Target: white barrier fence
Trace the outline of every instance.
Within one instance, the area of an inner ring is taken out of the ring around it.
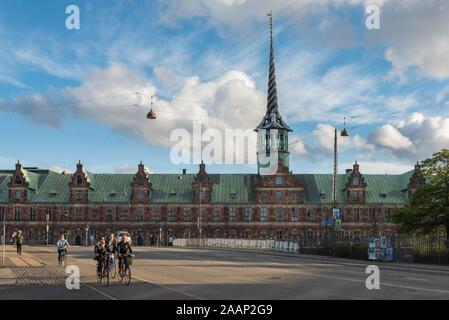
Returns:
[[[275,251],[289,252],[298,253],[299,249],[298,242],[294,241],[263,240],[241,239],[230,239],[216,238],[198,239],[175,239],[173,243],[174,246],[185,247],[214,247],[231,248],[254,249],[269,249]]]

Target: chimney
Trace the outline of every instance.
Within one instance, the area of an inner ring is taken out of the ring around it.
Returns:
[[[183,173],[181,174],[186,175],[186,169],[183,169],[182,173],[183,171]]]

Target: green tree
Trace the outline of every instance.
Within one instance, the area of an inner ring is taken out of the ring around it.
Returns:
[[[410,201],[402,208],[395,210],[392,216],[392,222],[399,224],[399,232],[410,234],[414,233],[421,234],[432,234],[443,228],[446,232],[446,238],[449,234],[449,149],[443,149],[442,151],[434,153],[432,157],[421,162],[421,175],[426,179],[426,184],[415,191],[411,197]]]

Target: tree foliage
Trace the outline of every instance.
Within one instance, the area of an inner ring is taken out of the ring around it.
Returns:
[[[399,232],[410,234],[414,233],[425,234],[432,234],[443,228],[449,236],[449,149],[443,149],[442,151],[434,153],[432,157],[421,162],[421,175],[425,178],[426,184],[418,189],[413,193],[409,202],[402,208],[395,210],[392,216],[392,222],[399,224]]]

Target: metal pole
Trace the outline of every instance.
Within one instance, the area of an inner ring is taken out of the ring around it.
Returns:
[[[198,224],[199,238],[201,239],[202,232],[201,229],[201,204],[202,200],[201,198],[202,196],[201,181],[199,178],[199,191],[200,189],[199,198],[199,205],[198,220]]]
[[[337,172],[338,169],[337,164],[338,159],[337,156],[337,129],[335,129],[334,132],[334,155],[333,186],[333,209],[337,209],[338,200],[337,199],[337,181],[338,177]],[[335,225],[335,221],[333,218],[334,224],[332,227],[333,249],[333,254],[335,257],[336,251],[335,253],[336,247],[336,240]]]
[[[5,255],[6,237],[6,214],[3,210],[3,235],[2,239],[3,243],[2,242],[3,247],[2,259],[2,265],[6,264],[5,263]]]
[[[116,232],[116,206],[114,206],[113,209],[113,223],[114,235]]]
[[[49,218],[48,212],[46,215],[46,244],[48,247],[48,238],[49,228],[48,224]]]

